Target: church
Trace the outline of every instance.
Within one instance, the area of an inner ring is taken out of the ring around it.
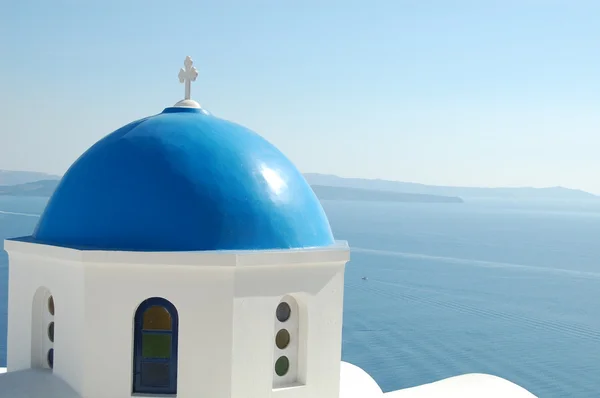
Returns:
[[[413,388],[384,393],[371,376],[357,366],[341,361],[344,284],[344,271],[351,254],[347,242],[336,241],[321,204],[299,170],[277,148],[249,129],[212,115],[190,97],[191,84],[199,74],[188,56],[178,78],[186,86],[184,99],[159,113],[125,125],[101,139],[76,160],[61,180],[31,236],[5,240],[9,261],[7,369],[0,376],[0,398],[111,398],[140,397],[283,398],[534,397],[524,389],[501,378],[480,374],[464,375]]]

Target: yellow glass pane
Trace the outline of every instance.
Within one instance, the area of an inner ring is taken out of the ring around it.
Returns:
[[[143,330],[172,330],[171,322],[171,318],[170,314],[167,309],[161,306],[152,306],[145,311],[143,317]]]
[[[290,341],[290,336],[289,332],[285,329],[280,329],[276,335],[276,346],[280,349],[284,349],[289,345]]]
[[[53,296],[50,296],[48,300],[48,310],[50,314],[50,315],[54,316],[55,312],[55,310]]]

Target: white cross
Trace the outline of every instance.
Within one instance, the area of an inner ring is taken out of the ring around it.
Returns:
[[[185,83],[185,99],[188,100],[190,99],[191,86],[191,82],[196,80],[198,73],[197,69],[193,66],[193,62],[190,56],[187,56],[184,62],[185,68],[181,68],[178,75],[180,83]]]

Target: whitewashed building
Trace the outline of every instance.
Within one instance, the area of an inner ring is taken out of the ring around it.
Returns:
[[[9,255],[9,304],[7,373],[0,375],[0,398],[122,398],[136,396],[161,396],[227,398],[476,397],[533,397],[527,391],[507,381],[488,375],[466,375],[423,386],[384,394],[375,381],[359,368],[341,361],[344,270],[350,255],[347,243],[334,240],[327,218],[313,191],[295,166],[279,151],[253,131],[211,115],[190,98],[190,85],[198,74],[188,56],[178,76],[186,88],[184,100],[158,114],[128,124],[97,142],[71,166],[54,192],[32,236],[7,240],[4,245]]]

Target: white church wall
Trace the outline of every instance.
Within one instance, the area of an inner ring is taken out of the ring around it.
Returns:
[[[232,398],[244,398],[250,396],[262,397],[301,398],[316,396],[338,396],[341,353],[341,340],[344,269],[346,260],[318,264],[282,264],[271,266],[240,267],[236,270],[234,316],[234,359],[232,381]],[[279,303],[287,294],[295,298],[301,311],[299,322],[299,377],[297,383],[283,388],[273,388],[273,374],[275,343],[275,312]]]
[[[7,241],[5,247],[9,255],[9,307],[7,368],[12,371],[37,367],[46,363],[48,343],[37,340],[46,338],[49,318],[42,315],[47,309],[47,292],[52,295],[55,308],[54,323],[54,360],[53,373],[67,381],[76,391],[81,391],[81,381],[83,377],[83,369],[81,365],[83,342],[82,326],[84,321],[83,302],[83,269],[75,256],[66,249],[56,248],[56,252],[63,252],[63,258],[59,259],[39,255],[44,249],[37,245],[18,242]],[[41,351],[32,351],[32,344],[34,349]],[[38,300],[36,305],[36,292]]]
[[[6,247],[9,255],[9,281],[8,304],[7,347],[7,369],[14,371],[30,368],[32,354],[31,350],[32,332],[32,302],[34,295],[37,290],[44,282],[34,275],[30,275],[31,271],[35,270],[35,264],[31,265],[31,257],[9,251]]]
[[[177,396],[206,396],[217,398],[230,397],[231,373],[233,267],[156,264],[94,263],[86,266],[86,312],[89,316],[86,321],[86,360],[85,364],[86,376],[84,396],[92,398],[118,398],[131,396],[133,382],[132,378],[134,318],[135,312],[140,303],[151,297],[161,297],[170,301],[177,308],[179,320]],[[177,263],[177,255],[172,255],[173,262]]]
[[[285,398],[320,396],[338,396],[344,268],[349,256],[347,245],[327,249],[261,252],[239,252],[153,253],[82,251],[18,242],[6,242],[10,257],[9,371],[31,367],[32,311],[35,293],[44,288],[53,295],[55,303],[55,353],[54,372],[83,396],[90,398],[131,397],[133,382],[134,315],[139,305],[148,298],[160,297],[170,301],[177,309],[179,317],[177,395],[222,397],[273,396]],[[273,388],[276,324],[275,312],[280,300],[293,297],[298,307],[297,331],[292,331],[292,338],[297,338],[297,374],[292,387]]]

